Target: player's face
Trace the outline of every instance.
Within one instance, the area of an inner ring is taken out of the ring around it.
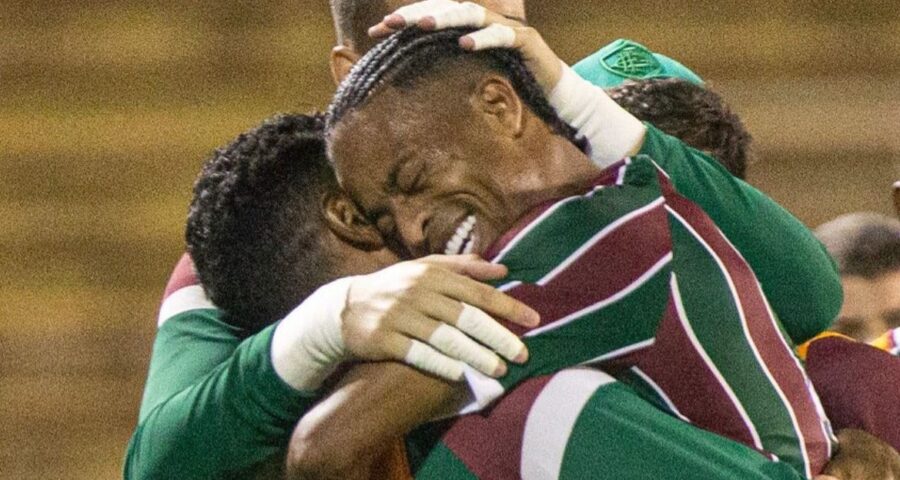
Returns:
[[[894,271],[871,279],[855,276],[842,276],[842,282],[845,298],[840,314],[831,329],[862,341],[871,341],[889,329],[900,328],[900,271]]]
[[[430,254],[482,253],[525,212],[548,194],[541,190],[541,173],[534,170],[515,143],[466,110],[468,106],[413,113],[398,106],[401,93],[389,89],[378,95],[337,129],[332,140],[332,155],[342,185],[395,248],[405,256],[418,257]]]

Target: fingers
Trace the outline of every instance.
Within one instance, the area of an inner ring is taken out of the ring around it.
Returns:
[[[498,356],[457,329],[447,324],[420,315],[405,315],[395,321],[395,331],[407,335],[424,343],[448,357],[462,362],[489,376],[498,377],[505,375],[506,371],[506,365]]]
[[[419,23],[423,18],[431,13],[440,12],[448,8],[461,5],[453,0],[425,0],[427,1],[418,2],[399,8],[391,14],[385,17],[381,23],[370,29],[369,34],[376,38],[382,38],[373,34],[389,31],[393,32]]]
[[[506,372],[506,365],[499,357],[458,330],[441,322],[427,340],[429,344],[446,355],[462,362],[491,377],[502,377]]]
[[[461,332],[473,338],[508,360],[518,363],[524,363],[528,357],[527,349],[522,341],[515,334],[504,327],[489,315],[475,307],[455,301],[437,294],[421,295],[423,312],[440,322],[454,326],[457,332]],[[476,366],[467,360],[470,365]],[[428,342],[436,346],[433,342]]]
[[[475,51],[494,48],[517,48],[517,33],[515,29],[506,25],[495,23],[488,27],[466,35],[462,36],[459,42],[461,47],[467,50]]]
[[[403,361],[413,366],[448,379],[457,379],[453,376],[458,362],[469,366],[488,376],[500,377],[506,374],[507,366],[497,355],[450,324],[441,322],[429,317],[427,313],[411,309],[378,324],[378,333],[370,334],[368,342],[372,357]],[[421,343],[428,347],[431,351],[416,347],[411,358],[409,351],[416,342]],[[494,340],[495,345],[501,343]],[[433,354],[439,354],[440,359]],[[456,322],[455,315],[452,321]]]
[[[527,349],[522,341],[514,334],[498,323],[483,311],[468,304],[463,304],[462,310],[457,320],[456,327],[461,331],[490,347],[505,357],[518,363],[524,363],[528,357]]]
[[[503,265],[491,263],[474,254],[469,254],[465,255],[433,255],[424,258],[418,261],[442,267],[450,271],[460,275],[464,275],[480,281],[485,281],[498,280],[504,278],[508,273],[508,269]]]
[[[369,35],[375,38],[382,38],[409,26],[417,26],[425,30],[437,30],[458,27],[468,27],[477,28],[496,23],[511,26],[521,26],[519,22],[508,18],[486,9],[480,5],[470,2],[459,2],[447,0],[430,0],[411,4],[400,8],[393,13],[385,17],[381,23],[369,29]]]
[[[420,28],[428,30],[461,27],[480,27],[484,25],[486,20],[487,12],[485,8],[471,2],[466,2],[447,6],[440,10],[428,12],[415,22]]]
[[[405,351],[405,354],[400,353],[397,357],[406,363],[418,369],[451,381],[462,381],[464,372],[464,366],[462,362],[451,359],[441,354],[432,348],[418,341],[398,336],[397,341],[396,351]]]
[[[440,292],[456,300],[470,305],[490,314],[497,318],[502,318],[527,328],[532,328],[540,324],[540,315],[534,310],[523,303],[490,286],[462,276],[456,276],[455,278],[440,283]]]

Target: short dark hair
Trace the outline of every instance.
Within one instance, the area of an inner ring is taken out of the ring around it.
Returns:
[[[573,128],[561,120],[527,67],[518,51],[500,48],[471,52],[459,46],[458,38],[474,30],[459,28],[428,32],[415,28],[408,28],[392,35],[371,49],[363,58],[359,60],[339,87],[329,108],[328,122],[330,131],[347,115],[361,108],[375,91],[385,85],[409,91],[424,80],[433,78],[453,67],[465,67],[469,69],[480,67],[504,76],[509,80],[519,96],[531,111],[545,122],[553,132],[561,135],[574,142],[576,133]]]
[[[387,6],[384,0],[331,0],[330,4],[338,43],[348,45],[358,52],[366,52],[377,42],[368,35],[368,29],[380,21],[387,12]]]
[[[861,212],[841,216],[816,228],[816,235],[826,247],[838,265],[841,275],[856,276],[873,279],[887,273],[900,270],[900,221],[882,214]]]
[[[255,128],[241,134],[228,145],[215,151],[205,163],[194,187],[194,195],[189,211],[186,232],[188,250],[196,265],[198,276],[211,300],[224,311],[227,323],[254,332],[284,316],[315,289],[332,279],[330,258],[325,248],[322,234],[326,229],[321,208],[322,197],[338,188],[334,173],[326,157],[323,136],[324,121],[322,116],[289,114],[272,117]]]
[[[679,78],[630,81],[607,91],[612,99],[637,118],[650,123],[669,135],[675,136],[694,148],[708,152],[736,177],[745,178],[747,166],[749,161],[752,138],[739,117],[730,108],[717,93],[707,88]]]

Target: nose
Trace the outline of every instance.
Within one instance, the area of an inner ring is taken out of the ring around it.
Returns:
[[[405,197],[393,200],[393,207],[396,226],[396,232],[400,240],[414,258],[429,254],[427,243],[426,230],[430,216],[422,197]]]

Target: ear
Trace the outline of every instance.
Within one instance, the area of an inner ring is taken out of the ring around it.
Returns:
[[[346,45],[340,45],[332,48],[330,59],[330,66],[332,75],[335,85],[339,85],[344,78],[348,75],[352,67],[358,60],[361,56],[353,49]]]
[[[323,211],[329,230],[341,240],[361,250],[370,251],[384,248],[385,244],[383,239],[376,227],[369,222],[351,199],[344,192],[335,192],[326,195],[323,199]]]
[[[472,98],[472,103],[476,112],[484,115],[489,124],[493,126],[499,134],[514,137],[522,136],[525,124],[525,106],[512,85],[505,77],[494,74],[489,74],[478,83]]]

